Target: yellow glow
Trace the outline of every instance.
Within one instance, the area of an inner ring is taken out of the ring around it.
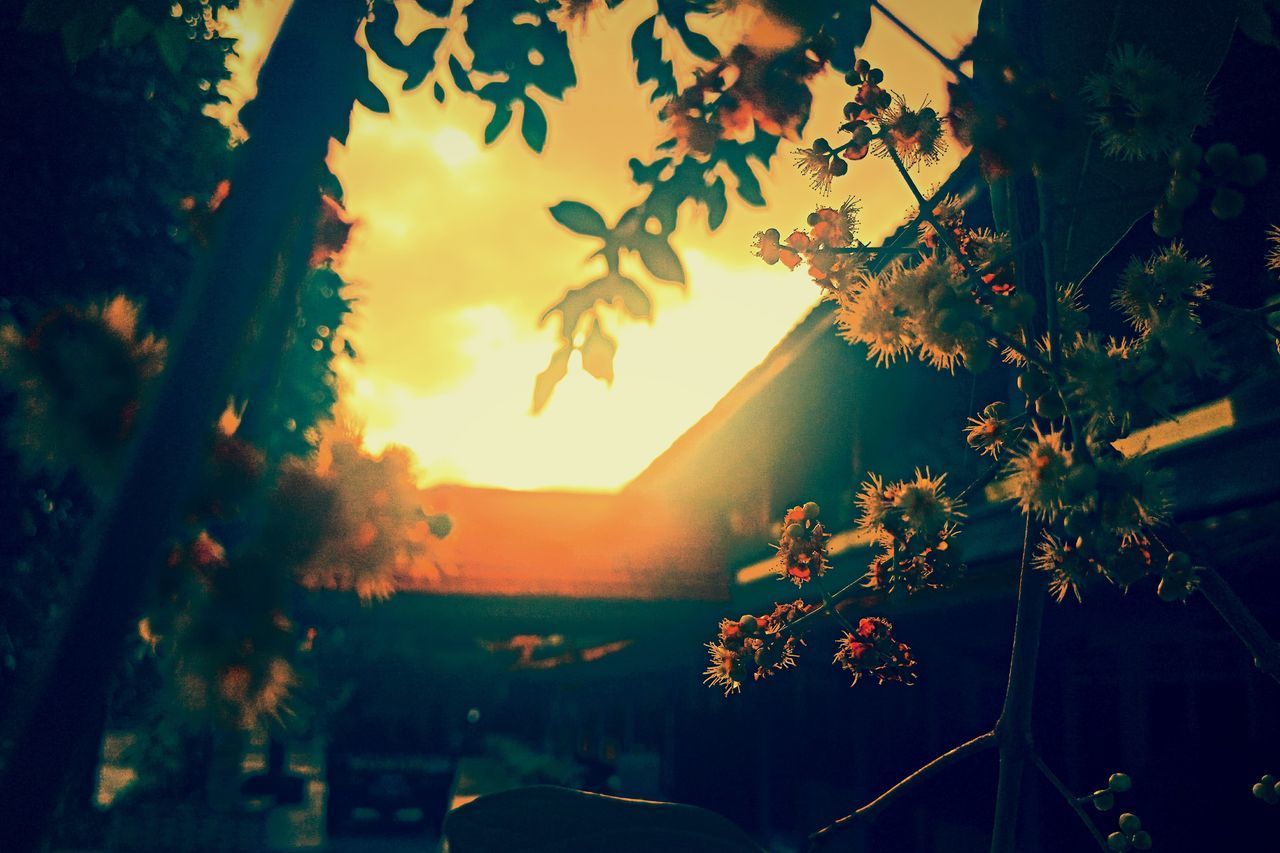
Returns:
[[[580,83],[561,104],[544,99],[550,130],[544,155],[532,155],[519,138],[518,117],[497,144],[482,152],[478,141],[491,112],[486,105],[456,91],[444,73],[447,103],[436,104],[429,81],[413,93],[401,93],[402,75],[371,61],[371,75],[393,104],[389,117],[356,108],[347,146],[334,146],[329,162],[344,186],[346,207],[360,222],[339,267],[359,298],[352,333],[361,358],[343,369],[342,407],[365,426],[372,450],[394,441],[417,453],[427,483],[451,482],[521,488],[615,489],[627,482],[713,406],[814,305],[818,292],[804,274],[766,266],[750,255],[751,235],[765,227],[796,228],[821,201],[790,164],[792,144],[782,143],[772,173],[762,180],[768,208],[749,208],[730,193],[730,216],[714,235],[689,205],[673,241],[688,267],[689,290],[654,284],[655,324],[612,323],[619,345],[612,389],[582,373],[575,361],[543,415],[529,415],[533,381],[555,347],[554,329],[537,327],[537,316],[565,290],[601,274],[591,241],[568,234],[551,220],[546,208],[568,197],[592,204],[610,220],[638,199],[625,164],[629,156],[652,159],[654,145],[665,137],[646,94],[635,86],[628,42],[636,25],[653,12],[653,4],[634,0],[614,11],[594,14],[585,33],[570,34]],[[935,62],[883,20],[876,20],[864,56],[885,69],[887,85],[918,102],[945,106],[945,80]],[[870,158],[854,164],[827,204],[855,194],[863,203],[862,238],[874,241],[899,223],[913,200],[887,160]],[[894,9],[944,51],[956,52],[975,29],[977,0],[943,4],[905,0]],[[833,74],[820,79],[806,137],[836,137],[841,108],[851,91]],[[712,38],[724,42],[743,21],[726,16],[696,21]],[[941,181],[959,159],[956,152],[916,177],[926,187]],[[405,5],[399,34],[406,39],[427,22]],[[623,270],[649,286],[642,269]]]

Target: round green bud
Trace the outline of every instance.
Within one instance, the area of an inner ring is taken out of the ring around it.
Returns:
[[[1180,551],[1174,551],[1169,554],[1166,563],[1166,575],[1184,575],[1191,571],[1192,565],[1191,557],[1186,552]]]
[[[803,504],[802,508],[805,518],[809,520],[813,520],[817,518],[820,512],[820,507],[815,501],[809,501]]]
[[[1124,851],[1128,849],[1130,845],[1128,837],[1120,832],[1113,832],[1107,838],[1107,845],[1111,850],[1120,851]]]
[[[1190,177],[1181,175],[1175,175],[1170,182],[1166,190],[1165,199],[1169,206],[1181,210],[1190,206],[1197,198],[1199,191],[1198,183]]]
[[[1254,797],[1260,800],[1266,799],[1264,797],[1267,787],[1260,782],[1253,784],[1251,791]]]
[[[1030,399],[1038,398],[1048,390],[1048,380],[1038,369],[1029,368],[1018,376],[1017,387]]]
[[[1245,196],[1238,190],[1228,187],[1221,187],[1215,192],[1211,206],[1211,211],[1214,216],[1222,220],[1229,220],[1237,218],[1243,211],[1245,203]]]
[[[744,614],[738,621],[739,627],[743,633],[750,634],[755,633],[759,626],[757,618],[753,615],[749,614]]]
[[[1239,154],[1235,145],[1229,142],[1220,142],[1209,147],[1205,153],[1205,161],[1214,172],[1221,175],[1226,173],[1234,166],[1239,158]]]
[[[846,174],[848,170],[848,163],[843,159],[836,157],[831,162],[830,170],[833,175],[838,177]]]
[[[1185,599],[1189,593],[1189,589],[1184,581],[1168,577],[1164,577],[1158,582],[1156,591],[1158,596],[1162,601],[1171,602]]]
[[[1176,149],[1170,156],[1170,164],[1175,171],[1182,173],[1188,173],[1199,165],[1203,156],[1203,149],[1197,144],[1188,142]]]
[[[1101,812],[1109,811],[1115,805],[1115,799],[1113,794],[1109,791],[1098,791],[1093,795],[1092,802],[1093,807]]]
[[[1127,774],[1119,772],[1113,774],[1109,777],[1108,784],[1109,790],[1119,793],[1123,793],[1129,791],[1132,787],[1132,780]]]
[[[1267,165],[1266,158],[1260,152],[1240,157],[1228,175],[1229,179],[1243,187],[1252,187],[1258,184],[1267,176]]]
[[[1275,776],[1271,774],[1266,774],[1261,777],[1261,783],[1268,786],[1271,786],[1275,784],[1277,780]]]
[[[831,144],[824,138],[820,137],[815,139],[812,145],[812,150],[819,153],[827,153],[831,151]]]
[[[798,523],[793,523],[788,525],[785,531],[785,535],[790,538],[795,539],[802,537],[804,533],[804,527]]]
[[[877,85],[883,82],[884,76],[883,70],[878,68],[871,68],[867,73],[867,80],[873,84]]]
[[[1135,850],[1150,850],[1152,846],[1152,839],[1149,833],[1143,829],[1133,834],[1131,841]]]
[[[868,61],[864,59],[859,59],[855,62],[854,69],[855,72],[861,75],[867,74],[872,69]]]
[[[1035,404],[1035,411],[1037,415],[1046,420],[1054,420],[1062,417],[1065,413],[1061,400],[1056,393],[1051,392],[1047,392],[1036,399]]]
[[[1119,817],[1118,824],[1121,831],[1127,834],[1132,835],[1141,829],[1141,821],[1135,814],[1129,813],[1122,813]]]

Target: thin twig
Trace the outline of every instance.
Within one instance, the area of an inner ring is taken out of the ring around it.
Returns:
[[[1054,772],[1050,769],[1037,752],[1032,751],[1031,756],[1032,760],[1040,771],[1061,795],[1070,808],[1075,812],[1102,850],[1106,851],[1110,850],[1106,840],[1102,834],[1081,804],[1082,798],[1075,797]]]
[[[943,54],[912,28],[900,19],[877,0],[872,0],[871,7],[877,10],[890,22],[921,47],[961,81],[965,83],[972,83],[971,78],[963,72],[956,60]]]
[[[996,733],[988,731],[938,756],[901,780],[875,798],[859,808],[811,834],[809,838],[811,846],[825,839],[838,830],[858,820],[869,819],[915,786],[963,758],[987,750],[995,745]]]
[[[1212,605],[1253,656],[1256,668],[1280,682],[1280,647],[1222,576],[1213,568],[1205,568],[1198,573],[1199,580],[1198,589]]]

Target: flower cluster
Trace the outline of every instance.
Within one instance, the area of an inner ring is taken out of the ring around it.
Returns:
[[[756,255],[770,265],[781,262],[790,269],[795,269],[803,259],[808,265],[808,273],[816,284],[828,291],[837,292],[853,287],[863,272],[864,266],[861,254],[848,249],[858,246],[855,237],[857,226],[858,205],[852,198],[837,207],[820,207],[807,217],[808,231],[795,230],[783,242],[780,232],[773,228],[757,233],[753,246]]]
[[[915,662],[909,646],[894,639],[892,623],[880,617],[865,617],[860,619],[853,633],[847,632],[838,640],[833,662],[851,673],[854,685],[863,677],[875,679],[877,683],[896,682],[908,685],[914,684],[916,679]]]
[[[941,587],[951,583],[961,570],[950,541],[957,534],[962,513],[960,502],[948,496],[944,487],[945,475],[934,476],[918,469],[912,479],[888,483],[876,474],[863,484],[857,500],[861,513],[858,526],[875,534],[883,550],[872,561],[868,575],[867,587],[888,594],[911,594],[921,590]]]
[[[1207,119],[1208,109],[1203,86],[1182,76],[1170,66],[1154,57],[1146,48],[1123,45],[1108,57],[1105,69],[1088,77],[1083,92],[1085,100],[1093,110],[1091,120],[1100,133],[1102,150],[1109,155],[1127,160],[1148,160],[1168,154],[1174,147],[1187,139],[1195,128]]]
[[[975,296],[965,269],[953,255],[937,252],[910,263],[898,258],[877,276],[863,275],[856,286],[838,292],[837,320],[844,338],[867,345],[870,357],[879,364],[892,363],[899,355],[913,354],[938,369],[952,370],[960,363],[976,371],[990,364],[992,354],[988,330],[990,309],[982,305]]]
[[[800,600],[790,603],[779,603],[771,613],[758,616],[747,614],[736,620],[721,620],[717,641],[706,644],[711,661],[705,672],[705,683],[723,687],[726,695],[740,691],[744,680],[760,680],[795,665],[797,650],[802,641],[788,633],[787,628],[810,609]]]
[[[660,113],[679,146],[697,156],[709,156],[720,139],[746,135],[754,126],[766,133],[793,139],[807,120],[812,96],[807,83],[824,65],[806,50],[798,48],[772,54],[763,53],[741,44],[711,67],[697,71],[693,83],[668,101]]]
[[[146,393],[164,367],[166,342],[140,330],[138,305],[121,294],[103,303],[85,306],[67,305],[54,309],[24,332],[15,321],[0,324],[0,382],[17,393],[17,410],[10,424],[12,444],[32,468],[46,467],[58,473],[74,468],[97,490],[109,488]]]
[[[970,417],[965,432],[966,440],[969,446],[982,454],[997,457],[1014,434],[1013,424],[1005,415],[1005,405],[1000,402],[994,402],[985,407],[978,417]]]
[[[783,521],[783,528],[777,548],[778,553],[777,560],[779,576],[799,586],[815,577],[820,577],[828,570],[827,550],[830,536],[817,519],[820,511],[818,504],[811,501],[801,506],[794,507],[787,512]]]
[[[1197,322],[1196,306],[1210,293],[1212,272],[1207,258],[1190,259],[1181,243],[1176,242],[1157,251],[1144,262],[1134,257],[1121,275],[1113,296],[1113,306],[1121,312],[1140,335],[1146,335],[1159,326],[1174,326]]]
[[[881,137],[886,144],[885,155],[891,149],[907,168],[923,163],[931,164],[937,162],[946,151],[946,142],[942,122],[935,109],[926,105],[918,109],[910,108],[902,97],[897,97],[880,119]]]

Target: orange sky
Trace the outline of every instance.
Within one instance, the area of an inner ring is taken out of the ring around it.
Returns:
[[[672,242],[686,262],[689,290],[654,284],[655,324],[614,323],[610,328],[620,341],[611,388],[578,370],[577,358],[545,411],[529,413],[532,384],[556,344],[554,329],[537,327],[537,317],[564,289],[600,275],[585,259],[592,243],[562,230],[545,210],[565,198],[586,201],[611,219],[639,198],[628,177],[627,158],[652,159],[653,146],[664,138],[647,95],[635,86],[628,43],[633,29],[654,10],[652,1],[628,0],[616,10],[596,13],[570,40],[580,82],[562,103],[543,101],[551,128],[543,155],[531,154],[513,127],[488,150],[480,141],[490,108],[452,88],[447,72],[440,78],[449,95],[443,107],[430,94],[432,79],[411,94],[400,93],[401,74],[372,61],[372,76],[392,101],[390,116],[375,115],[357,105],[346,147],[334,145],[329,163],[343,183],[348,211],[361,221],[339,267],[360,300],[351,330],[361,358],[343,370],[342,406],[363,424],[370,449],[397,442],[415,451],[425,483],[454,482],[515,488],[617,489],[695,422],[811,308],[818,292],[802,273],[766,266],[750,254],[752,235],[762,228],[800,226],[819,199],[790,164],[789,144],[762,183],[768,206],[760,210],[732,201],[724,225],[714,235],[687,213]],[[887,87],[945,107],[944,79],[936,63],[879,17],[862,55],[885,70]],[[867,158],[836,183],[829,202],[853,195],[862,201],[862,238],[872,241],[898,225],[912,200],[887,160]],[[899,0],[892,8],[944,51],[955,51],[974,30],[978,0]],[[246,0],[231,32],[249,36],[237,82],[243,88],[281,12],[280,0]],[[848,90],[834,73],[820,79],[806,139],[834,133]],[[412,2],[403,4],[399,34],[406,39],[430,21]],[[956,151],[917,178],[923,186],[942,181],[958,158]],[[734,23],[722,19],[694,25],[720,43]]]

